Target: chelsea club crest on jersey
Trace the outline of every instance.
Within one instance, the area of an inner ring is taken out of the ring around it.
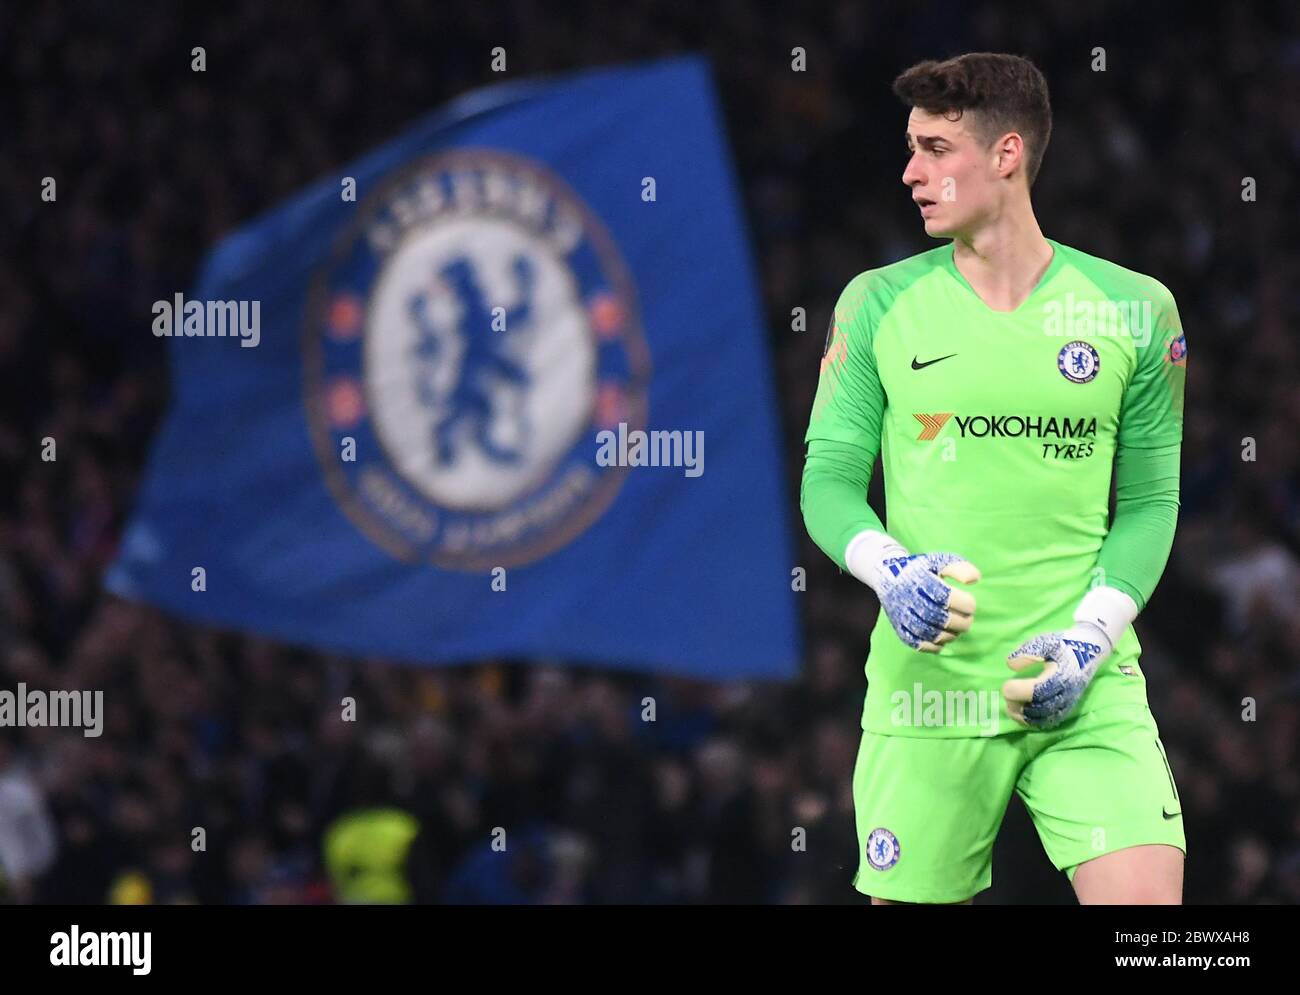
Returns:
[[[493,151],[458,150],[431,156],[396,170],[362,203],[315,278],[305,314],[304,347],[307,410],[318,459],[335,500],[359,529],[394,556],[453,569],[481,570],[528,563],[569,542],[594,522],[613,500],[626,468],[598,466],[593,457],[595,433],[620,424],[644,428],[649,365],[630,275],[602,222],[553,171],[521,156]]]
[[[1100,368],[1100,358],[1098,352],[1089,342],[1077,340],[1067,344],[1059,351],[1057,361],[1058,369],[1064,377],[1074,383],[1087,383],[1096,378]]]

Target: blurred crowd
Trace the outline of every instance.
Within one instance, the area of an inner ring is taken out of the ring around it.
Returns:
[[[802,536],[807,657],[797,683],[726,685],[508,660],[436,671],[326,656],[176,622],[100,589],[168,397],[165,351],[148,331],[150,303],[188,286],[203,250],[232,228],[456,94],[491,82],[490,49],[505,46],[511,77],[701,49],[713,57],[755,239],[782,402],[792,507],[826,320],[839,290],[856,272],[929,248],[901,185],[904,113],[887,84],[913,60],[981,49],[1031,55],[1051,83],[1056,127],[1034,195],[1046,235],[1156,276],[1176,294],[1190,350],[1181,522],[1170,568],[1138,626],[1152,703],[1181,793],[1189,843],[1188,902],[1300,902],[1300,511],[1300,256],[1288,230],[1300,212],[1300,7],[1266,3],[1159,13],[1142,5],[1051,0],[1011,13],[992,3],[836,2],[788,10],[734,0],[710,7],[664,2],[350,5],[318,11],[280,4],[171,5],[50,1],[0,8],[9,111],[0,181],[0,687],[103,688],[109,707],[101,738],[48,729],[0,729],[0,900],[64,902],[862,902],[849,885],[857,863],[850,785],[864,686],[862,663],[875,602]],[[1015,803],[995,853],[994,886],[980,901],[1071,901]],[[808,331],[790,331],[788,315],[807,307]],[[207,72],[191,72],[194,45],[206,48]],[[793,47],[807,49],[807,71],[790,71]],[[45,176],[56,178],[56,200],[40,199]]]

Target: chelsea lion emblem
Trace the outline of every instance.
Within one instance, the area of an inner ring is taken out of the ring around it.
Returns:
[[[897,837],[889,830],[883,827],[872,830],[866,841],[866,857],[871,867],[879,871],[883,871],[893,867],[898,861],[901,854],[901,849]]]
[[[614,498],[626,468],[598,466],[592,457],[594,434],[622,423],[644,428],[650,362],[640,329],[634,286],[613,240],[596,215],[554,172],[530,159],[496,151],[457,150],[431,156],[397,169],[361,202],[314,279],[306,310],[303,342],[306,406],[318,460],[333,497],[359,530],[396,557],[452,569],[482,570],[531,562],[571,541],[597,519]]]
[[[1097,376],[1100,366],[1100,358],[1098,352],[1089,342],[1077,340],[1066,344],[1058,353],[1057,366],[1062,375],[1072,382],[1081,384],[1089,382]]]

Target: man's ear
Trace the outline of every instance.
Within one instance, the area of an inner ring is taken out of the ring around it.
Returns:
[[[1024,151],[1024,145],[1022,137],[1018,133],[1012,132],[1001,137],[997,144],[998,168],[1004,175],[1017,164],[1023,161]]]

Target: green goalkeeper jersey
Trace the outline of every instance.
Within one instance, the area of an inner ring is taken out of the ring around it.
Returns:
[[[952,243],[853,278],[841,296],[831,322],[806,443],[867,467],[882,457],[888,532],[912,553],[954,552],[978,566],[983,578],[969,589],[978,601],[973,627],[937,654],[922,654],[903,645],[882,613],[870,637],[863,728],[884,734],[963,736],[1021,731],[1001,706],[1000,685],[1013,675],[1005,660],[1026,638],[1070,627],[1074,610],[1090,586],[1109,582],[1097,560],[1109,527],[1110,484],[1116,452],[1177,448],[1181,431],[1186,349],[1174,300],[1159,281],[1049,240],[1055,254],[1035,289],[1014,312],[996,312],[987,306],[955,267]],[[1146,703],[1137,638],[1130,626],[1080,702],[1076,715],[1114,704]],[[805,517],[818,544],[841,565],[848,540],[874,518],[861,496],[865,519],[809,497],[805,480]]]

